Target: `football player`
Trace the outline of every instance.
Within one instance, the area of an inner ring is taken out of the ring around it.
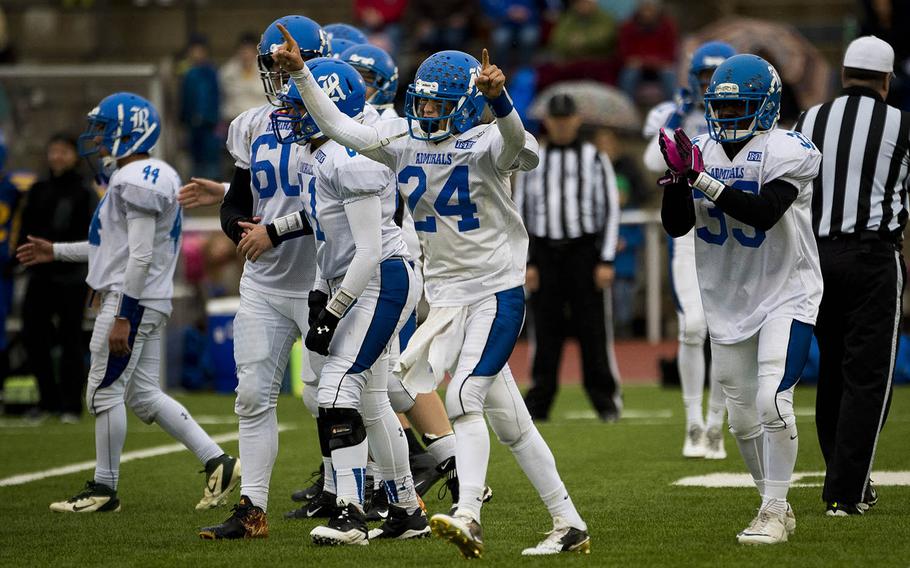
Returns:
[[[725,410],[723,392],[712,375],[711,379],[707,422],[703,418],[703,398],[705,375],[704,344],[707,338],[707,327],[696,275],[694,247],[694,231],[671,241],[671,277],[678,317],[679,339],[677,360],[686,418],[686,430],[682,455],[689,458],[725,459],[723,423]],[[672,130],[679,127],[692,136],[707,133],[707,125],[704,112],[704,93],[717,66],[736,52],[731,46],[723,42],[711,41],[703,44],[696,49],[691,58],[688,75],[688,86],[681,88],[675,100],[662,103],[651,110],[647,117],[643,133],[650,140],[644,155],[644,162],[648,169],[659,175],[666,169],[659,147],[659,129],[663,127]]]
[[[363,32],[354,26],[344,23],[332,23],[324,26],[323,28],[331,42],[336,39],[341,39],[349,41],[355,45],[368,43],[368,38]]]
[[[328,40],[320,25],[307,17],[293,15],[280,18],[266,28],[259,44],[259,67],[269,103],[247,110],[232,121],[228,134],[227,148],[235,161],[234,175],[221,207],[222,228],[246,259],[240,284],[241,301],[234,323],[234,351],[238,380],[235,413],[239,416],[240,453],[244,468],[240,502],[228,519],[220,525],[202,528],[198,535],[205,539],[227,539],[268,536],[268,526],[266,517],[270,476],[278,451],[277,401],[292,345],[309,327],[309,291],[315,278],[315,247],[312,238],[298,239],[277,250],[252,253],[244,239],[248,222],[255,220],[267,223],[298,210],[303,192],[296,174],[297,146],[281,144],[272,131],[270,114],[279,104],[280,81],[287,79],[271,58],[271,46],[284,42],[276,24],[281,22],[299,42],[307,59],[328,55]],[[312,385],[317,380],[304,353],[304,381]],[[207,182],[215,185],[215,195],[222,186],[214,182]]]
[[[662,221],[670,236],[679,237],[695,229],[695,251],[699,285],[711,341],[713,374],[725,392],[731,430],[763,500],[757,516],[736,538],[744,544],[771,544],[785,542],[795,529],[795,517],[786,497],[797,454],[797,434],[793,404],[793,390],[805,364],[822,293],[822,281],[816,245],[811,226],[812,181],[818,173],[821,157],[814,145],[800,133],[777,128],[782,84],[774,68],[759,56],[743,54],[729,58],[716,68],[705,96],[709,133],[690,140],[681,128],[674,133],[662,129],[660,145],[670,171],[659,182],[663,186]]]
[[[221,505],[239,481],[240,461],[228,455],[201,429],[184,406],[161,391],[159,380],[162,331],[172,309],[173,279],[181,238],[182,212],[175,197],[181,182],[172,166],[148,155],[161,135],[161,122],[155,106],[136,94],[121,91],[105,98],[88,115],[88,128],[79,140],[81,156],[101,156],[103,172],[110,175],[106,194],[98,205],[90,225],[87,242],[55,243],[32,237],[18,249],[18,259],[26,265],[60,260],[88,263],[87,283],[100,297],[100,310],[96,319],[90,345],[91,360],[86,395],[87,408],[95,416],[96,464],[94,478],[75,496],[49,505],[53,512],[97,512],[120,511],[121,505],[117,495],[120,459],[126,435],[126,405],[145,423],[155,422],[194,453],[205,466],[207,481],[203,499],[196,505],[197,511]]]
[[[381,119],[385,120],[398,117],[393,105],[398,87],[398,68],[394,60],[384,49],[368,44],[360,44],[349,48],[340,53],[340,59],[354,67],[362,76],[366,84],[366,100],[379,114]]]
[[[273,130],[282,142],[302,144],[298,165],[300,183],[307,187],[308,203],[301,212],[279,218],[263,230],[263,226],[250,226],[251,230],[269,233],[270,240],[279,244],[296,240],[309,224],[315,230],[319,276],[315,288],[330,298],[324,308],[316,315],[305,341],[307,348],[326,357],[319,380],[317,423],[326,471],[333,473],[339,510],[326,524],[310,532],[315,544],[368,544],[370,538],[416,538],[429,535],[430,529],[420,505],[408,462],[408,449],[387,394],[391,342],[415,309],[420,291],[400,229],[394,222],[396,182],[391,170],[323,136],[305,108],[294,83],[290,82],[284,99],[287,106],[273,113]],[[356,70],[344,62],[321,57],[305,64],[342,115],[361,121],[366,106],[364,82]],[[368,453],[367,438],[390,504],[387,520],[382,527],[368,532],[363,506]]]
[[[404,381],[418,392],[432,392],[448,370],[453,378],[446,392],[446,408],[454,427],[460,495],[453,515],[433,515],[431,524],[434,534],[455,544],[465,557],[481,557],[484,544],[479,520],[489,454],[489,437],[484,419],[485,413],[499,439],[509,447],[550,511],[555,525],[547,538],[524,554],[543,554],[589,550],[590,537],[557,472],[552,454],[531,420],[506,363],[524,320],[524,270],[528,239],[519,214],[509,195],[509,176],[517,169],[531,169],[537,165],[536,141],[527,133],[503,88],[505,77],[484,52],[483,64],[462,51],[442,51],[422,62],[406,98],[407,119],[387,120],[368,125],[359,123],[338,110],[303,63],[293,38],[286,33],[286,42],[273,56],[292,76],[307,110],[323,134],[356,152],[387,165],[395,173],[400,191],[414,217],[424,257],[425,292],[431,311],[401,357]],[[494,124],[480,122],[488,103],[496,120]]]

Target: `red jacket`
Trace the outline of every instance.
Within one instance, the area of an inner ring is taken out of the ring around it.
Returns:
[[[677,30],[675,22],[665,14],[656,25],[647,28],[640,25],[636,18],[632,17],[621,26],[619,37],[619,55],[624,64],[630,59],[640,59],[645,67],[655,67],[674,63],[676,58],[677,42]]]
[[[394,23],[400,21],[407,6],[407,0],[354,0],[354,9],[355,15],[358,21],[364,21],[364,10],[373,9],[381,14],[384,23]]]

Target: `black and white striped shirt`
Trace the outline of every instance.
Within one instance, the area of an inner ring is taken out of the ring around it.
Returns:
[[[613,262],[616,252],[620,211],[616,179],[610,159],[590,143],[580,141],[568,146],[540,145],[540,164],[534,171],[518,173],[513,199],[521,212],[528,232],[533,237],[560,241],[595,236],[600,243],[600,257],[603,262]]]
[[[814,181],[812,208],[814,234],[821,238],[864,231],[870,231],[897,236],[903,232],[908,216],[908,183],[910,171],[910,114],[886,104],[875,90],[859,87],[851,87],[835,100],[809,108],[794,128],[809,137],[823,155],[821,171]]]

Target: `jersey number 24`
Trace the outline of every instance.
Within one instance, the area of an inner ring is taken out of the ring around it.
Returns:
[[[459,232],[467,232],[480,227],[480,221],[475,215],[477,211],[477,205],[470,200],[469,179],[469,170],[467,165],[460,165],[454,167],[434,202],[433,206],[438,216],[455,216],[460,217],[457,224]],[[421,166],[409,165],[402,169],[398,175],[398,184],[406,184],[416,177],[417,185],[407,199],[408,206],[412,213],[427,190],[427,178],[425,170]],[[420,220],[415,217],[415,230],[425,232],[437,232],[436,217],[429,214],[425,219]],[[451,203],[453,196],[456,196],[456,203]]]

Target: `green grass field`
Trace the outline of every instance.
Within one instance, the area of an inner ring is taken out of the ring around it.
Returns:
[[[482,562],[489,565],[686,566],[908,566],[910,562],[910,486],[879,486],[880,502],[868,515],[858,518],[826,518],[818,487],[796,487],[790,493],[799,526],[789,543],[773,547],[744,547],[737,544],[734,535],[750,521],[759,502],[754,489],[683,487],[671,485],[678,478],[715,472],[745,472],[733,440],[727,437],[728,460],[720,462],[688,461],[680,457],[684,420],[678,392],[649,387],[626,388],[627,419],[609,426],[584,416],[588,406],[579,387],[564,388],[552,421],[540,427],[556,455],[561,474],[592,533],[592,555],[528,560],[519,556],[522,548],[536,542],[549,527],[549,516],[507,450],[494,442],[488,481],[496,494],[483,513],[487,551]],[[286,396],[279,405],[281,425],[291,428],[281,434],[281,447],[272,478],[269,539],[239,542],[200,541],[195,528],[220,521],[230,513],[228,507],[198,514],[192,509],[202,494],[203,477],[196,459],[186,450],[122,464],[120,494],[124,509],[118,514],[63,515],[49,512],[48,503],[74,494],[92,474],[86,471],[0,488],[0,566],[261,566],[265,565],[368,566],[454,565],[463,562],[454,547],[434,539],[405,543],[374,542],[370,546],[341,549],[316,548],[307,536],[316,521],[285,521],[281,514],[293,507],[288,495],[303,484],[319,461],[313,424],[299,401]],[[35,428],[7,418],[0,426],[0,479],[94,459],[92,420],[69,426],[51,422]],[[879,444],[876,471],[910,471],[910,388],[896,390],[890,418]],[[232,397],[196,394],[179,398],[213,435],[233,432]],[[801,447],[796,471],[823,470],[813,424],[814,390],[800,387],[797,393]],[[131,418],[126,452],[173,443],[161,430]],[[445,510],[449,503],[437,501],[434,489],[426,502],[431,512]],[[224,444],[226,451],[237,454],[237,441]]]

